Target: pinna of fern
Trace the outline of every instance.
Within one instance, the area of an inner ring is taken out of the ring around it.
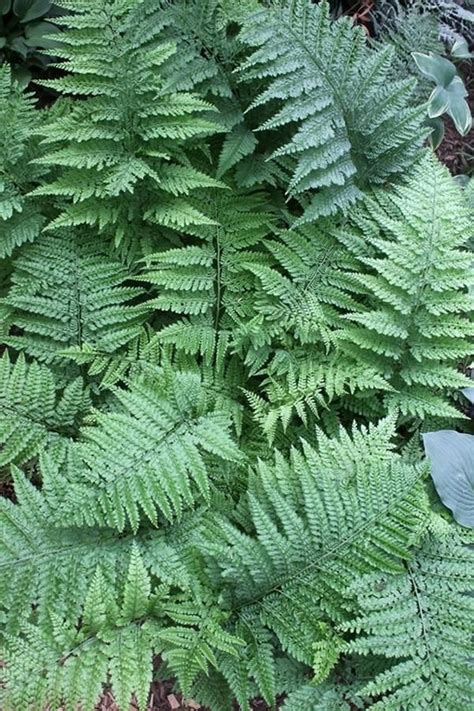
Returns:
[[[12,77],[7,64],[0,66],[0,123],[2,128],[0,137],[0,258],[4,258],[12,254],[15,248],[26,242],[32,242],[38,235],[45,221],[37,200],[26,195],[45,172],[44,167],[30,165],[31,159],[38,157],[41,153],[38,146],[38,141],[32,134],[33,127],[42,119],[41,113],[34,110],[34,97],[22,90]]]
[[[146,266],[139,279],[152,285],[158,294],[147,303],[164,314],[171,322],[158,330],[157,337],[161,343],[171,345],[188,354],[202,356],[206,363],[214,362],[217,369],[221,368],[227,351],[236,350],[236,333],[253,316],[253,301],[255,297],[255,280],[248,265],[267,261],[261,249],[264,238],[271,233],[276,214],[267,194],[254,191],[229,190],[207,191],[198,198],[206,213],[212,217],[213,224],[194,227],[192,231],[197,243],[146,255]]]
[[[138,336],[150,308],[141,302],[144,298],[144,289],[124,283],[133,276],[127,268],[107,253],[106,246],[83,229],[64,228],[52,234],[45,233],[29,248],[20,252],[14,264],[10,288],[2,302],[6,310],[5,320],[13,333],[5,338],[6,343],[45,363],[67,367],[66,353],[67,349],[97,349],[105,355],[116,353],[126,344]]]

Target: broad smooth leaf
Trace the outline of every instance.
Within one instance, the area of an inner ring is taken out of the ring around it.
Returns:
[[[471,53],[470,53],[468,44],[464,37],[458,37],[454,43],[451,49],[451,55],[456,58],[463,59],[471,58]]]
[[[52,2],[49,0],[14,0],[13,7],[14,12],[20,19],[20,23],[26,23],[43,16],[48,12],[51,7]]]
[[[0,14],[5,14],[9,12],[11,8],[12,0],[0,0]]]
[[[474,387],[467,387],[469,388],[464,388],[462,391],[463,395],[473,404],[474,404]]]
[[[47,22],[39,22],[27,26],[25,30],[25,43],[30,47],[52,48],[57,46],[57,42],[53,40],[50,36],[60,32],[59,28],[51,23]]]
[[[455,65],[448,60],[435,53],[426,54],[415,52],[412,55],[419,69],[424,75],[432,80],[440,86],[447,87],[456,75],[457,73]]]
[[[430,118],[435,118],[440,116],[447,111],[450,103],[450,98],[446,89],[441,86],[436,86],[429,99],[428,114]]]
[[[438,117],[438,118],[429,119],[428,124],[432,129],[429,139],[433,150],[437,150],[443,140],[445,133],[445,128],[444,123],[442,119]]]
[[[451,96],[448,113],[452,119],[459,133],[464,136],[471,130],[472,124],[472,117],[469,105],[463,97],[458,95]]]
[[[431,471],[433,480],[438,493],[445,506],[452,510],[453,515],[457,522],[466,527],[474,528],[474,436],[446,430],[431,432],[423,435],[425,451],[431,463]]]

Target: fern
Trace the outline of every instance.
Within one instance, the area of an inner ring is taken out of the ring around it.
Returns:
[[[251,627],[262,623],[276,634],[283,648],[299,661],[311,665],[313,661],[315,635],[319,635],[320,623],[326,613],[336,620],[343,619],[350,604],[344,593],[352,580],[371,570],[397,571],[410,556],[410,549],[422,532],[427,511],[421,487],[422,469],[408,465],[390,450],[388,443],[393,431],[393,421],[386,421],[365,435],[355,431],[352,437],[341,431],[339,441],[318,436],[318,452],[305,443],[302,452],[293,450],[289,462],[277,453],[274,465],[262,463],[249,485],[248,502],[252,531],[244,533],[225,519],[209,531],[208,550],[227,585],[230,605],[241,612]]]
[[[38,208],[37,202],[26,195],[45,170],[38,167],[34,168],[28,167],[28,162],[39,154],[37,142],[32,136],[32,130],[38,119],[38,112],[34,112],[34,100],[32,95],[22,92],[19,86],[11,77],[10,69],[5,65],[0,68],[0,123],[2,127],[0,135],[0,259],[11,255],[15,248],[26,242],[32,242],[38,235],[44,223],[44,217]]]
[[[327,2],[232,0],[63,0],[51,77],[37,81],[59,95],[53,106],[41,110],[0,67],[0,313],[4,348],[0,360],[0,707],[6,711],[93,711],[107,689],[120,709],[148,707],[152,681],[173,679],[177,692],[214,711],[248,710],[254,697],[289,710],[374,708],[382,710],[467,709],[473,692],[469,648],[472,635],[472,534],[455,525],[434,491],[418,434],[433,423],[462,416],[449,396],[463,386],[472,341],[468,198],[434,157],[419,153],[426,133],[412,82],[393,78],[401,72],[392,48],[375,49],[348,19],[330,20]]]
[[[389,196],[385,193],[377,195],[367,201],[370,229],[364,231],[364,237],[374,250],[360,261],[367,273],[353,274],[359,284],[367,289],[370,298],[364,311],[346,315],[353,324],[341,330],[340,337],[344,350],[356,359],[376,366],[380,373],[387,378],[398,393],[389,395],[390,406],[400,407],[402,414],[420,418],[426,416],[459,417],[457,410],[445,400],[445,393],[468,384],[466,378],[455,370],[457,362],[470,352],[469,338],[473,329],[468,317],[472,307],[471,298],[463,291],[471,282],[471,256],[461,249],[469,237],[467,215],[460,192],[446,170],[432,158],[426,157],[417,167],[405,185]]]
[[[193,372],[172,374],[165,371],[158,382],[135,382],[130,390],[116,389],[117,407],[111,412],[96,412],[96,424],[82,430],[82,441],[72,451],[73,465],[59,472],[44,484],[50,496],[60,504],[60,518],[66,517],[77,526],[97,525],[110,527],[122,531],[128,524],[136,532],[143,516],[155,525],[182,515],[184,504],[191,508],[198,496],[210,500],[210,477],[207,459],[211,457],[238,463],[241,456],[229,433],[231,421],[228,413],[212,407],[198,377]]]
[[[11,335],[5,339],[7,343],[47,363],[57,363],[68,348],[96,348],[105,353],[113,353],[137,336],[148,311],[146,306],[129,303],[144,294],[140,288],[123,285],[130,273],[117,261],[110,258],[94,237],[67,232],[42,236],[33,247],[22,253],[16,261],[10,290],[3,303],[9,308],[9,322],[16,332],[21,329],[23,335]]]
[[[251,252],[250,248],[260,243],[270,230],[272,216],[264,196],[257,193],[213,193],[209,191],[203,199],[213,219],[213,224],[196,228],[195,233],[201,244],[166,250],[147,257],[148,268],[144,271],[142,279],[159,289],[158,296],[149,302],[150,306],[169,313],[182,315],[181,319],[165,326],[158,333],[159,340],[164,344],[170,344],[192,355],[201,354],[208,362],[214,359],[218,369],[228,349],[232,347],[235,332],[251,313],[254,280],[246,264],[262,262],[262,256]]]
[[[63,168],[58,178],[38,188],[34,194],[60,196],[70,199],[60,214],[50,223],[49,228],[89,225],[111,232],[117,244],[131,238],[132,225],[140,225],[144,217],[157,224],[183,229],[191,225],[210,222],[207,217],[189,205],[185,196],[196,187],[211,186],[217,183],[190,164],[182,150],[185,140],[215,131],[215,124],[203,115],[213,107],[195,95],[169,89],[163,67],[176,52],[176,45],[158,40],[159,28],[150,33],[141,34],[141,3],[116,1],[111,3],[105,2],[82,4],[63,2],[62,7],[75,11],[57,20],[68,28],[55,54],[67,61],[57,65],[69,73],[60,79],[42,80],[43,84],[68,96],[88,97],[75,103],[66,114],[45,125],[43,133],[46,154],[38,160],[41,164]],[[152,196],[154,207],[144,212],[142,205]],[[101,43],[105,32],[108,38],[106,44]]]
[[[456,532],[448,529],[444,534],[429,536],[414,560],[406,564],[406,569],[397,576],[370,575],[354,583],[361,609],[361,615],[346,626],[358,634],[350,647],[357,654],[377,654],[393,660],[392,666],[369,682],[364,690],[366,695],[380,697],[369,708],[387,710],[403,708],[409,710],[429,708],[449,711],[468,707],[472,698],[474,684],[470,659],[473,624],[472,575],[473,552],[457,539]]]
[[[312,222],[322,215],[332,214],[339,209],[346,209],[361,197],[361,192],[367,185],[383,182],[404,171],[414,160],[423,134],[421,125],[424,109],[408,107],[412,87],[409,82],[387,82],[391,59],[390,51],[372,52],[366,50],[363,31],[353,27],[349,17],[332,23],[329,18],[329,6],[326,1],[315,6],[306,0],[293,0],[252,16],[244,25],[242,41],[256,49],[242,65],[243,76],[246,81],[268,79],[270,83],[251,104],[251,108],[258,108],[272,101],[279,107],[261,127],[266,130],[295,125],[296,130],[273,154],[274,159],[285,159],[291,172],[288,188],[289,196],[302,196],[304,211],[299,222]]]
[[[69,439],[77,435],[80,422],[90,406],[90,396],[80,377],[70,381],[64,388],[58,387],[53,374],[49,369],[35,362],[28,364],[21,354],[13,363],[7,350],[0,360],[0,467],[13,462],[21,464],[36,456],[43,451],[49,451],[58,457],[67,445]]]

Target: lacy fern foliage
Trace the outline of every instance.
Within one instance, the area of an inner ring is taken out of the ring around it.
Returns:
[[[369,184],[382,182],[396,173],[403,172],[413,160],[423,136],[420,109],[406,106],[412,88],[409,82],[387,82],[391,59],[391,51],[371,52],[366,49],[363,30],[354,28],[349,17],[331,23],[328,3],[313,4],[306,0],[293,0],[251,16],[244,27],[243,41],[256,49],[243,64],[243,77],[249,81],[269,80],[269,86],[255,98],[250,107],[254,109],[271,103],[278,107],[260,128],[268,131],[290,126],[286,139],[273,153],[274,159],[284,159],[291,173],[288,185],[289,195],[302,197],[305,208],[301,222],[309,222],[320,216],[347,208],[361,196],[361,190]]]
[[[175,694],[214,711],[249,710],[255,697],[282,711],[373,709],[380,711],[465,711],[473,698],[472,532],[455,522],[434,491],[419,437],[428,427],[469,426],[456,391],[470,384],[465,372],[472,349],[472,267],[469,196],[423,145],[425,107],[411,81],[397,78],[392,48],[374,46],[348,18],[332,20],[327,1],[291,0],[61,0],[52,72],[26,92],[0,67],[0,313],[3,342],[0,369],[0,707],[6,711],[93,711],[107,690],[121,711],[147,708],[155,681],[173,679]],[[51,107],[35,102],[45,87],[57,97]]]

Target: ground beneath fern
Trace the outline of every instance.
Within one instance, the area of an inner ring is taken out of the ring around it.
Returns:
[[[175,694],[172,690],[172,683],[154,682],[147,711],[209,711],[206,707],[200,705],[196,702],[192,700],[183,700],[180,694]],[[109,692],[104,695],[99,703],[96,707],[96,711],[120,711],[114,700],[112,694]],[[251,704],[252,711],[275,711],[270,709],[264,701],[256,699]],[[129,711],[137,711],[138,707],[132,703],[129,708]],[[239,707],[235,707],[237,711]],[[276,708],[278,711],[279,705]]]

